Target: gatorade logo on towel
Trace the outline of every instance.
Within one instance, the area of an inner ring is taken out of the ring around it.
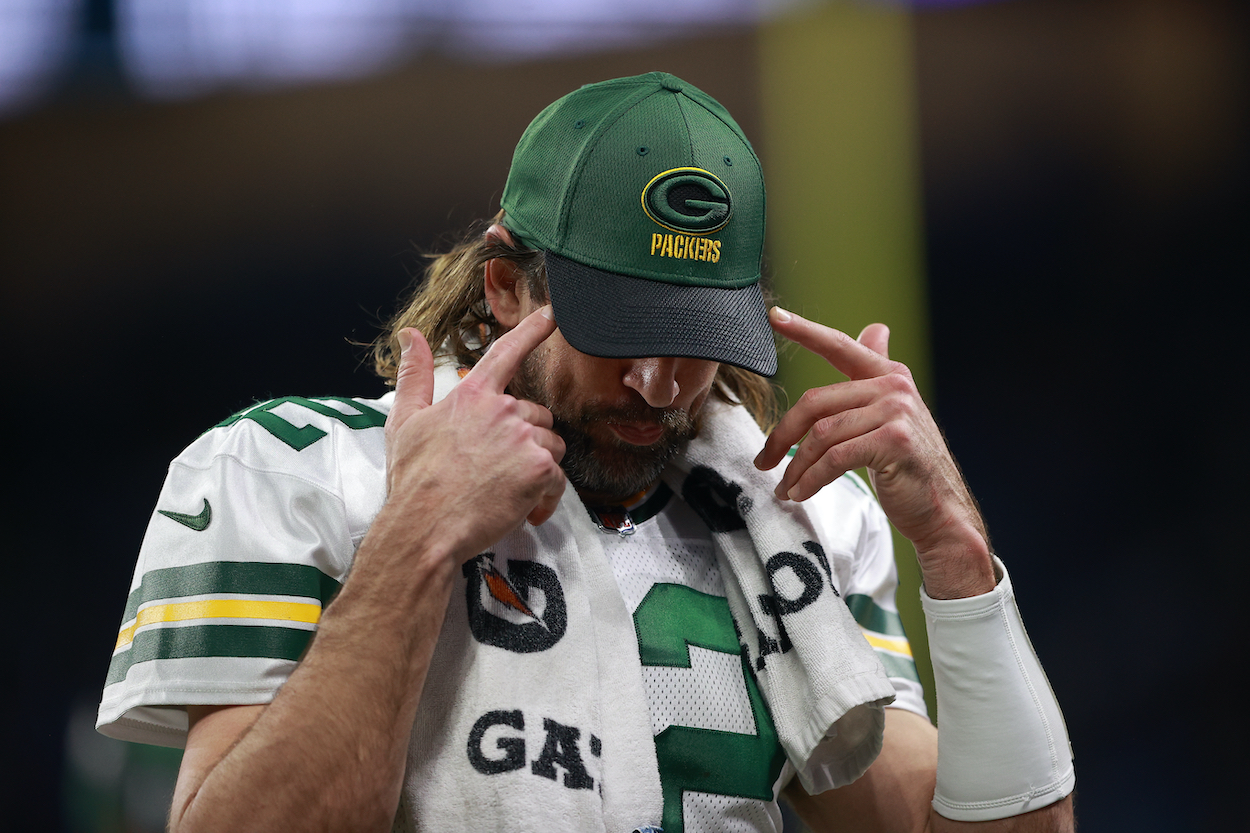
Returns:
[[[462,569],[466,579],[466,598],[470,630],[479,642],[517,653],[532,653],[546,650],[559,642],[567,629],[567,612],[562,587],[554,570],[538,562],[522,560],[507,560],[506,576],[494,566],[494,553],[486,552],[465,563]]]

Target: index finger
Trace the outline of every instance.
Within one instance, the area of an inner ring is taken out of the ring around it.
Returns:
[[[777,333],[822,357],[832,365],[851,379],[866,379],[890,373],[894,365],[888,359],[843,332],[809,320],[779,307],[773,307],[769,312],[769,321]]]
[[[475,377],[497,392],[502,393],[528,354],[555,331],[556,325],[551,306],[547,305],[530,314],[513,328],[495,341],[480,361],[475,365],[466,378]]]

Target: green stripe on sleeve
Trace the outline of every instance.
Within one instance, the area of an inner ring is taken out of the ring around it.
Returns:
[[[861,594],[850,594],[844,599],[856,622],[863,628],[883,635],[906,638],[906,634],[899,615],[881,608],[869,596]],[[910,659],[883,651],[877,650],[877,656],[881,659],[888,676],[907,679],[920,682],[915,662]]]
[[[144,574],[140,587],[130,594],[123,617],[122,623],[134,620],[141,605],[151,601],[207,594],[237,594],[293,596],[320,599],[323,609],[342,587],[339,582],[315,567],[297,564],[222,561],[153,570]]]
[[[888,677],[903,678],[919,683],[919,676],[914,661],[906,658],[877,650],[877,656],[882,662]]]
[[[168,627],[147,629],[137,634],[129,649],[115,655],[109,669],[106,686],[122,681],[133,664],[154,660],[213,657],[264,658],[297,661],[311,640],[314,631],[282,627],[231,625],[201,625],[184,627]]]
[[[884,609],[877,605],[869,596],[861,594],[850,594],[845,597],[846,603],[857,623],[864,628],[885,635],[907,637],[898,614]]]

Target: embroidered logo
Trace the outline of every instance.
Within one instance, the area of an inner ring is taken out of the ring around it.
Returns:
[[[186,514],[165,510],[157,510],[159,514],[163,515],[195,531],[200,532],[205,530],[211,522],[212,518],[211,506],[208,500],[204,497],[201,511],[195,515]]]
[[[567,629],[567,611],[562,587],[554,570],[541,563],[524,560],[507,560],[507,577],[493,564],[494,554],[487,552],[464,564],[462,569],[466,580],[466,600],[470,629],[478,642],[518,653],[531,653],[546,650],[559,642]]]
[[[651,219],[668,230],[681,234],[706,235],[724,228],[731,218],[732,208],[730,193],[724,182],[708,171],[695,167],[682,167],[668,170],[653,178],[642,191],[642,203],[644,210]]]

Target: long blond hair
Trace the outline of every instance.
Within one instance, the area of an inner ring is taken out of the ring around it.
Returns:
[[[533,300],[542,303],[548,299],[544,252],[506,243],[484,233],[491,223],[503,220],[503,211],[491,221],[474,223],[463,238],[444,254],[429,256],[429,263],[400,312],[395,315],[371,346],[375,371],[393,386],[398,368],[399,348],[396,333],[405,328],[415,328],[425,336],[432,351],[448,353],[464,366],[473,367],[491,342],[503,332],[485,299],[484,266],[491,259],[503,257],[519,266]],[[743,404],[766,433],[779,419],[778,386],[755,373],[721,363],[713,387],[713,393],[723,401]]]

